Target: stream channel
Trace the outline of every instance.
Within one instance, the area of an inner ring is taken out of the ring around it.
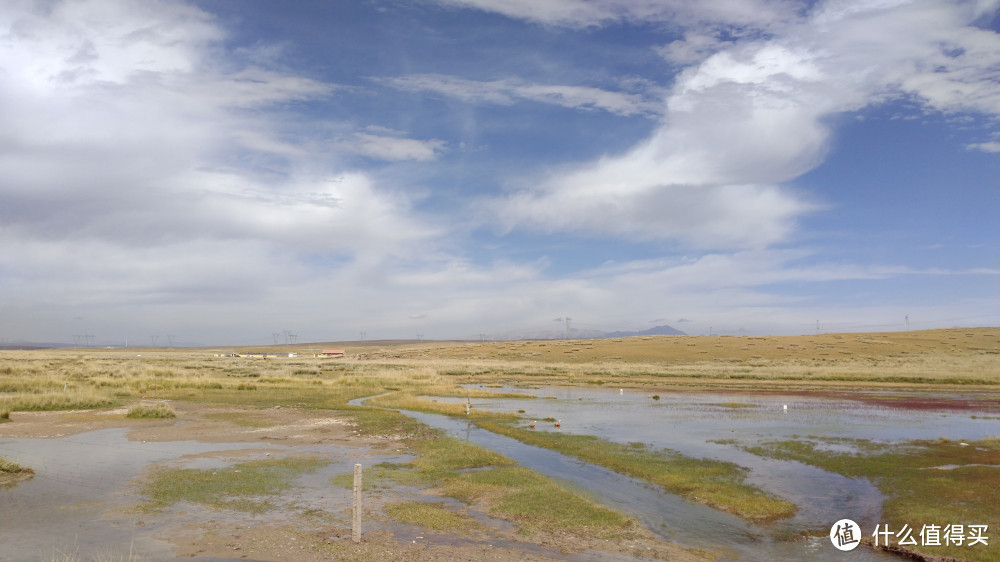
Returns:
[[[635,517],[661,538],[684,545],[723,552],[723,559],[770,560],[899,560],[896,556],[862,547],[846,553],[834,548],[825,534],[838,519],[849,518],[857,522],[866,535],[880,522],[882,493],[866,479],[849,478],[796,462],[761,458],[738,447],[766,441],[806,437],[862,438],[890,443],[902,440],[946,438],[976,440],[1000,433],[1000,419],[994,415],[972,417],[976,410],[939,408],[908,409],[844,398],[770,394],[696,392],[670,393],[653,400],[651,393],[618,389],[567,387],[546,387],[538,389],[473,387],[501,393],[531,394],[537,398],[472,398],[472,407],[498,412],[520,412],[527,419],[537,419],[539,430],[562,431],[592,435],[620,443],[641,442],[656,448],[668,448],[687,455],[732,462],[749,469],[747,482],[796,504],[800,510],[794,517],[766,526],[753,525],[729,514],[684,499],[643,482],[556,452],[533,446],[480,429],[468,421],[441,415],[409,411],[402,412],[424,423],[506,455],[525,466],[576,486],[598,501]],[[802,538],[798,533],[822,531],[825,536]],[[466,402],[458,398],[426,397],[441,402]],[[542,418],[561,419],[561,430],[546,422]],[[849,444],[830,446],[850,451]]]

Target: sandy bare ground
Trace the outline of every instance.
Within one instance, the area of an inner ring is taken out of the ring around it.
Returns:
[[[644,559],[701,560],[707,556],[649,537],[619,543],[564,535],[559,530],[522,537],[511,524],[490,518],[482,506],[462,506],[453,500],[434,496],[431,491],[394,486],[366,494],[365,531],[361,543],[351,541],[350,510],[346,492],[331,491],[318,510],[313,488],[300,488],[281,498],[274,509],[258,515],[183,503],[157,513],[139,511],[141,483],[153,466],[148,466],[135,481],[123,483],[103,508],[100,518],[115,526],[130,526],[136,536],[164,544],[178,558],[274,560],[573,560],[627,560]],[[157,464],[170,467],[204,459],[233,463],[260,457],[307,453],[321,447],[357,452],[376,464],[380,455],[398,455],[406,449],[398,436],[360,436],[349,421],[329,412],[292,408],[257,409],[172,402],[178,418],[167,420],[126,420],[126,409],[59,412],[16,412],[11,422],[0,425],[0,437],[56,439],[107,428],[127,428],[129,441],[146,444],[186,441],[212,444],[259,443],[260,447],[200,452]],[[443,501],[486,524],[483,530],[467,536],[433,531],[390,521],[380,510],[386,502],[411,501]],[[135,541],[139,560],[150,556],[142,552],[142,540]]]

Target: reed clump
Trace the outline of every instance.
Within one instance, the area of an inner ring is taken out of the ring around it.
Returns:
[[[33,478],[34,474],[34,470],[28,467],[25,467],[16,462],[0,457],[0,490],[10,488],[15,486],[20,482]]]
[[[143,404],[131,406],[126,415],[127,418],[136,419],[152,419],[175,418],[177,414],[172,407],[164,403],[158,403],[154,405]]]

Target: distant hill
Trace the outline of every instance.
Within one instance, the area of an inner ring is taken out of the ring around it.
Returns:
[[[687,334],[668,325],[661,325],[646,330],[635,332],[636,331],[626,332],[619,331],[605,334],[600,338],[618,338],[640,336],[667,335],[687,335]]]
[[[688,335],[667,325],[661,325],[643,331],[625,332],[620,331],[608,332],[592,329],[571,329],[568,335],[562,330],[512,331],[499,335],[493,335],[489,339],[502,341],[523,340],[578,339],[603,339],[639,336],[666,335]]]

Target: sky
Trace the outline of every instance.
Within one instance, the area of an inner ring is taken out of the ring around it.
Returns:
[[[545,337],[593,331],[638,331],[665,324],[690,334],[773,335],[1000,326],[1000,0],[383,0],[274,2],[265,0],[5,0],[0,7],[0,342],[59,342],[98,345],[240,345],[345,340]]]

